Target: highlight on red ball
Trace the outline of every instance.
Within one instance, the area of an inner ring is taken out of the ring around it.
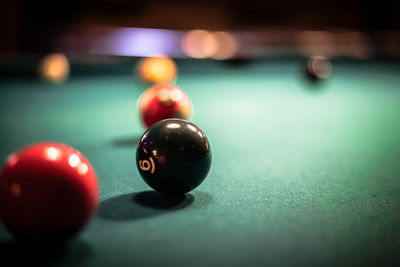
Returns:
[[[99,185],[96,173],[89,161],[77,150],[64,144],[52,142],[44,142],[30,145],[10,155],[7,159],[1,172],[0,183],[0,218],[5,227],[18,238],[58,238],[63,239],[73,236],[87,224],[97,210],[99,199]]]
[[[142,94],[138,101],[139,114],[139,118],[144,128],[147,128],[157,122],[165,119],[174,118],[189,120],[192,113],[192,104],[188,95],[180,88],[174,85],[168,84],[160,84],[149,88]]]

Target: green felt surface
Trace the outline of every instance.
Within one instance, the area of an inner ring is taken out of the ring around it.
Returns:
[[[54,266],[229,266],[335,266],[400,265],[400,65],[392,62],[334,63],[333,77],[315,86],[303,81],[296,61],[258,62],[236,68],[210,62],[197,63],[179,62],[180,77],[177,84],[187,91],[194,104],[193,122],[208,136],[213,154],[211,171],[205,181],[183,200],[171,200],[152,192],[140,177],[134,161],[136,142],[144,131],[137,118],[136,102],[144,86],[126,73],[107,75],[73,75],[68,82],[55,86],[32,80],[0,80],[0,158],[4,160],[9,153],[32,142],[49,140],[67,143],[77,148],[90,160],[98,174],[101,187],[101,201],[98,214],[75,240],[47,258],[38,256],[47,250],[41,250],[33,255],[16,243],[0,225],[0,254],[2,259],[27,259]]]

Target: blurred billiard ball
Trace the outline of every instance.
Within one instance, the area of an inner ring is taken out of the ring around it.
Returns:
[[[70,71],[70,66],[69,62],[67,58],[64,54],[58,53],[53,53],[45,56],[39,63],[38,70],[40,79],[47,82],[55,83],[59,83],[64,82],[68,78]]]
[[[318,81],[322,79],[326,79],[330,77],[332,70],[332,65],[329,59],[326,57],[318,55],[315,55],[308,58],[305,72],[307,77],[309,81],[314,82]]]
[[[160,84],[152,87],[145,91],[138,100],[138,109],[139,118],[143,126],[147,128],[159,121],[171,118],[176,118],[188,120],[190,118],[192,110],[192,104],[189,97],[183,90],[176,86],[168,84]]]
[[[154,84],[167,83],[171,83],[175,81],[177,76],[177,68],[175,62],[171,58],[165,57],[150,57],[148,58],[143,58],[138,62],[136,70],[138,74],[140,79],[144,82],[151,85]]]
[[[39,143],[28,146],[10,155],[7,159],[1,173],[0,182],[0,218],[6,228],[18,238],[57,239],[66,239],[75,234],[86,225],[97,209],[99,196],[99,186],[96,174],[89,161],[79,152],[73,148],[64,144],[47,142],[49,143]]]
[[[155,190],[162,193],[172,195],[181,195],[194,189],[201,184],[206,177],[211,167],[211,152],[209,142],[204,133],[195,125],[187,121],[178,119],[166,119],[155,124],[144,133],[139,142],[136,153],[136,161],[139,172],[141,176],[147,184]]]

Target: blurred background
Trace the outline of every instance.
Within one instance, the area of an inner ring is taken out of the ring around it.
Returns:
[[[77,55],[98,55],[143,56],[161,54],[173,57],[212,57],[216,59],[225,59],[233,57],[246,57],[253,58],[278,55],[309,54],[317,53],[332,57],[352,57],[364,59],[372,57],[398,58],[400,54],[400,2],[393,0],[370,1],[352,0],[319,1],[315,0],[300,1],[282,0],[261,1],[257,0],[238,1],[234,0],[172,1],[153,0],[147,1],[118,0],[50,1],[15,0],[2,0],[0,4],[0,23],[2,39],[0,43],[0,58],[4,63],[18,60],[20,55],[60,52]],[[221,46],[229,47],[230,53],[219,55],[215,48],[216,41]],[[197,49],[189,46],[191,42],[197,43],[202,42],[207,44],[208,48]],[[190,31],[200,29],[208,32],[197,32],[187,40],[187,35]],[[219,32],[210,38],[209,32]]]

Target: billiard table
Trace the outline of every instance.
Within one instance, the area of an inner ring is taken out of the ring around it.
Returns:
[[[0,225],[0,261],[18,264],[61,266],[341,266],[400,266],[400,62],[387,60],[333,60],[333,72],[329,79],[313,82],[304,79],[303,60],[296,57],[250,60],[238,64],[207,60],[178,59],[179,76],[176,84],[185,90],[192,99],[194,111],[191,121],[201,128],[208,137],[213,155],[213,162],[208,176],[198,188],[182,197],[168,197],[151,190],[140,176],[135,163],[136,145],[144,130],[139,121],[137,111],[137,99],[146,88],[132,72],[136,60],[110,63],[72,63],[70,80],[59,84],[43,83],[32,75],[9,75],[0,79],[0,158],[4,161],[8,154],[26,145],[40,141],[56,141],[72,145],[87,157],[97,172],[101,188],[101,198],[97,214],[82,232],[66,244],[18,242]]]

